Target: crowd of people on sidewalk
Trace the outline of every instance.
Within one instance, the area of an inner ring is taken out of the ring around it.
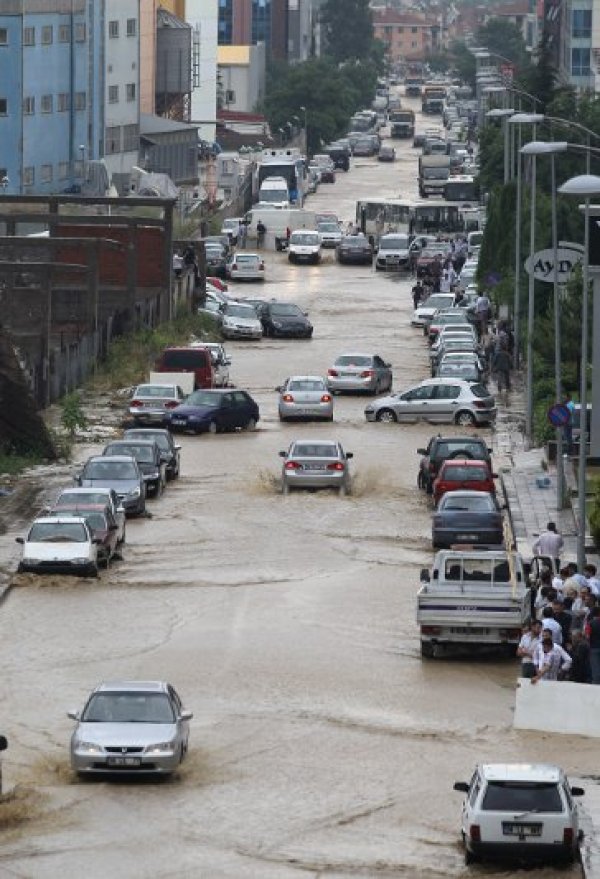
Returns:
[[[600,579],[595,565],[589,563],[580,571],[574,562],[560,564],[563,542],[554,522],[549,522],[546,529],[535,542],[533,548],[534,554],[554,560],[558,572],[554,576],[550,567],[541,567],[539,577],[532,591],[532,608],[531,621],[524,629],[517,652],[521,660],[521,676],[531,679],[533,684],[543,681],[567,680],[585,684],[600,684]]]

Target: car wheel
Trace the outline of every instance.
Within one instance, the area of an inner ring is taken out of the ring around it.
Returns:
[[[248,421],[245,426],[246,430],[251,431],[255,431],[256,429],[257,424],[256,419],[252,417]]]
[[[417,478],[417,485],[420,490],[425,490],[426,487],[425,482],[424,476],[422,470],[419,469],[419,470]]]
[[[294,263],[295,261],[295,255],[290,253],[288,256],[288,260],[290,263]]]
[[[458,412],[455,418],[455,424],[463,426],[471,426],[475,424],[476,420],[473,414],[466,410]]]
[[[421,657],[429,659],[434,657],[434,645],[430,642],[421,641],[420,647],[421,651]]]
[[[214,420],[209,423],[208,430],[208,432],[213,435],[217,434],[218,430],[218,426],[216,422]]]
[[[98,564],[89,567],[86,573],[86,576],[90,578],[97,578],[99,574]]]
[[[119,542],[120,544],[124,544],[126,541],[126,526],[124,526],[123,529],[123,534],[121,539]]]
[[[394,423],[398,420],[396,415],[393,410],[389,409],[383,409],[378,411],[376,417],[376,421],[383,423]]]
[[[464,859],[465,865],[468,866],[472,864],[477,862],[478,858],[474,853],[465,848]]]

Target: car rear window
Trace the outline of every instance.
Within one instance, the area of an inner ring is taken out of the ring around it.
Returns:
[[[288,390],[303,391],[324,391],[324,384],[322,380],[297,380],[295,381],[291,381],[288,386]]]
[[[439,508],[448,511],[475,512],[493,512],[495,508],[492,499],[482,492],[480,497],[460,497],[456,498],[447,495],[443,498]]]
[[[218,407],[221,403],[221,395],[199,390],[197,390],[190,395],[185,401],[186,405],[206,407]]]
[[[489,781],[482,802],[482,809],[486,811],[493,811],[523,813],[560,813],[564,810],[557,784],[552,782],[547,783],[541,782]]]
[[[335,364],[337,366],[351,366],[362,367],[371,366],[372,362],[372,358],[370,356],[350,355],[342,355],[336,359]]]
[[[112,461],[103,462],[99,461],[95,461],[87,464],[82,474],[85,479],[114,480],[131,480],[138,479],[138,472],[135,465],[122,461],[118,462]]]
[[[235,259],[236,262],[240,264],[246,263],[249,264],[257,264],[260,262],[260,258],[256,255],[243,254],[237,253]]]
[[[154,459],[154,455],[152,447],[143,445],[120,443],[115,444],[109,444],[106,448],[106,455],[130,455],[140,462],[151,463]]]
[[[293,448],[293,455],[299,457],[313,457],[336,458],[338,457],[337,447],[332,444],[311,444],[303,443],[301,444],[296,444]]]
[[[468,452],[472,457],[479,458],[487,457],[486,447],[482,443],[475,441],[455,441],[457,442],[448,441],[439,444],[435,453],[435,458],[447,458],[451,455],[460,452]]]
[[[487,469],[485,468],[452,465],[445,468],[443,472],[443,480],[452,481],[484,482],[489,478]]]
[[[156,385],[139,385],[134,392],[134,397],[141,396],[158,398],[167,397],[171,397],[175,395],[175,390],[174,386]]]
[[[208,352],[204,349],[192,349],[188,350],[168,350],[164,352],[161,358],[161,364],[163,368],[171,369],[175,370],[180,369],[189,369],[202,368],[208,366]]]
[[[479,383],[470,386],[470,389],[474,396],[481,398],[486,398],[490,396],[488,389],[483,385]]]

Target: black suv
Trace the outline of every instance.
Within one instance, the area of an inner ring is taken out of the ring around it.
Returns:
[[[491,449],[487,447],[485,440],[476,436],[445,436],[438,435],[431,438],[426,448],[417,448],[417,453],[421,455],[417,482],[420,489],[432,493],[433,483],[443,462],[452,458],[467,458],[475,460],[482,460],[488,462],[491,468]]]

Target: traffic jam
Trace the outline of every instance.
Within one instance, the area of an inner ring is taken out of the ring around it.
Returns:
[[[349,133],[310,160],[274,152],[260,165],[258,201],[247,216],[225,219],[221,234],[205,238],[209,277],[199,310],[213,327],[209,337],[162,349],[143,382],[128,390],[105,441],[81,443],[67,482],[44,489],[40,512],[20,533],[15,586],[51,581],[81,665],[57,685],[60,698],[72,693],[82,707],[67,711],[71,739],[56,745],[76,777],[118,778],[132,788],[85,787],[103,825],[114,798],[126,791],[147,831],[195,816],[223,853],[223,875],[292,875],[294,860],[317,873],[374,875],[379,870],[426,876],[434,843],[445,875],[460,876],[474,861],[536,862],[540,877],[577,874],[583,823],[574,798],[584,795],[559,766],[562,746],[525,740],[508,731],[517,669],[514,655],[533,614],[536,579],[553,558],[528,559],[513,550],[493,449],[498,391],[491,358],[510,341],[507,329],[492,320],[490,301],[475,277],[486,213],[477,196],[476,104],[461,83],[432,78],[380,81],[373,107],[354,116]],[[38,661],[47,660],[59,623],[28,599],[31,632],[49,632]],[[171,810],[172,789],[135,789],[137,777],[181,778]],[[237,857],[264,857],[255,841],[263,834],[273,859],[246,873]],[[252,812],[253,842],[230,819],[238,804]],[[54,743],[66,729],[55,724],[56,697],[40,708]],[[135,818],[130,814],[115,832],[127,862]],[[334,768],[346,752],[356,768],[353,793]],[[31,664],[13,670],[25,694],[37,663],[28,647]],[[100,842],[86,807],[80,821],[89,847]],[[591,757],[587,746],[569,774],[579,775]],[[306,811],[292,819],[295,786]],[[427,801],[430,817],[415,815],[415,803]],[[24,707],[20,696],[10,693],[12,713]],[[50,602],[50,590],[35,590],[39,603]],[[181,852],[193,853],[196,829],[192,833]],[[67,802],[66,794],[52,790],[57,807]],[[174,873],[185,875],[184,860],[175,860]],[[369,841],[373,833],[381,835],[381,851]],[[357,822],[351,842],[344,825]],[[336,838],[346,852],[336,861]],[[297,841],[293,821],[303,823]]]

